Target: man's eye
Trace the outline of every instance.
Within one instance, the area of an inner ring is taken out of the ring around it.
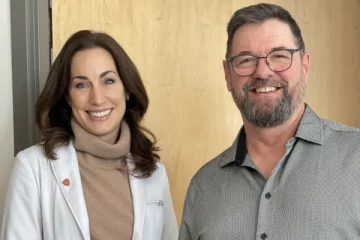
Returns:
[[[240,63],[240,64],[244,63],[248,63],[253,61],[253,59],[251,58],[245,58],[247,59],[243,59]]]
[[[273,56],[276,58],[288,58],[288,56],[278,54],[278,55]]]

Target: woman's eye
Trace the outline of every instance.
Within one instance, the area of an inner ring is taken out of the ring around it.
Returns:
[[[78,83],[77,85],[76,83],[76,88],[85,88],[87,85],[84,83]]]
[[[115,82],[113,79],[106,79],[105,82],[105,84],[111,84]]]

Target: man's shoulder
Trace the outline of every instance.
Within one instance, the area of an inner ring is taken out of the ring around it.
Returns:
[[[325,120],[327,119],[323,120],[323,128],[324,140],[328,139],[326,140],[334,141],[342,145],[347,144],[351,147],[354,144],[360,144],[360,129],[355,127],[350,126],[336,121],[330,120]],[[349,144],[352,142],[353,144]]]
[[[336,134],[337,133],[352,133],[355,135],[356,135],[360,136],[360,128],[353,127],[336,121],[332,120],[323,119],[323,123],[325,128],[330,131]]]
[[[215,157],[202,166],[196,173],[192,179],[192,182],[202,183],[205,182],[209,182],[209,180],[214,180],[218,178],[218,174],[221,173],[222,166],[222,162],[226,160],[231,154],[227,154],[232,151],[233,151],[233,146],[231,146]]]
[[[338,153],[341,154],[349,151],[355,153],[360,154],[360,148],[358,147],[360,144],[360,129],[350,126],[331,120],[323,120],[323,141],[324,145],[322,146],[333,149],[338,149]]]
[[[333,137],[347,137],[351,136],[355,137],[359,137],[360,129],[355,127],[350,126],[333,120],[324,119],[319,116],[311,109],[309,105],[306,105],[306,108],[299,126],[297,131],[297,135],[301,137],[315,139],[319,140],[324,138],[327,139],[333,139]]]

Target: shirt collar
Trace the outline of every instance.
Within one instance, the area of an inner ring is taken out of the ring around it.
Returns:
[[[295,135],[295,137],[302,139],[306,141],[321,145],[323,144],[323,122],[318,116],[310,107],[309,105],[305,104],[305,110],[302,117]],[[222,161],[220,161],[220,167],[224,167],[231,164],[235,164],[237,166],[241,166],[248,152],[246,146],[246,135],[244,127],[242,126],[237,137],[231,147],[221,155]]]
[[[228,165],[233,163],[237,166],[241,166],[241,165],[247,154],[246,141],[246,135],[244,127],[242,127],[239,133],[231,147],[221,155],[222,161],[220,161],[220,167],[224,167]]]
[[[323,143],[323,120],[319,118],[319,116],[311,109],[309,105],[305,104],[305,110],[297,130],[295,136],[296,137],[317,144],[322,145]]]

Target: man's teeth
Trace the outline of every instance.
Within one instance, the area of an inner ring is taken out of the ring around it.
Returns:
[[[109,114],[111,110],[110,109],[105,111],[99,112],[88,112],[94,117],[101,117],[105,116]]]
[[[276,91],[276,87],[263,87],[261,88],[257,88],[254,90],[258,93],[263,93]]]

